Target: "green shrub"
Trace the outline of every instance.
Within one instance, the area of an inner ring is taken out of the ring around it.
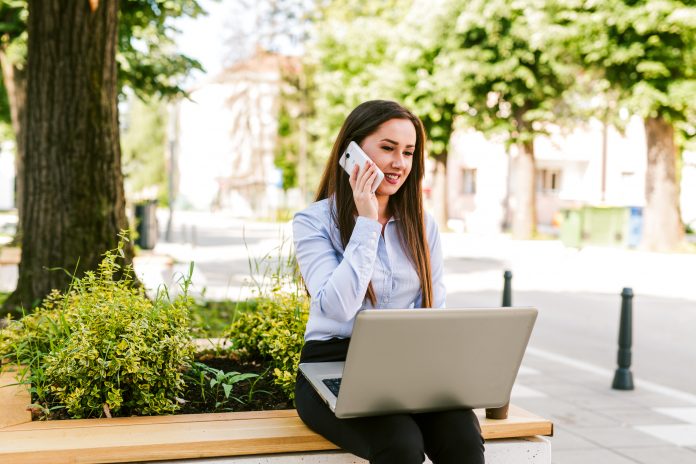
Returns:
[[[294,388],[300,353],[304,342],[304,333],[309,311],[309,300],[304,293],[277,290],[277,292],[256,298],[256,311],[239,313],[237,319],[231,326],[228,333],[233,342],[233,346],[243,356],[261,360],[270,365],[273,371],[275,383],[281,386],[290,399],[294,399]]]
[[[154,302],[148,299],[142,287],[134,285],[131,266],[127,267],[120,280],[113,280],[121,266],[115,261],[122,251],[125,238],[122,234],[118,248],[106,253],[96,272],[87,272],[83,278],[75,278],[66,293],[53,292],[35,312],[17,321],[11,321],[9,326],[0,332],[0,357],[26,366],[24,381],[31,382],[34,398],[45,415],[57,409],[65,408],[70,417],[76,418],[118,415],[143,415],[172,413],[178,409],[178,400],[184,387],[183,373],[190,365],[194,350],[189,333],[188,307],[193,303],[186,293],[190,280],[184,279],[181,294],[172,302],[165,288],[159,292]]]

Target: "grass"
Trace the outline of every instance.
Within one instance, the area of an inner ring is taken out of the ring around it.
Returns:
[[[238,313],[256,310],[256,302],[253,300],[241,301],[209,301],[197,304],[191,308],[191,314],[192,328],[195,337],[202,338],[215,338],[222,337],[226,331],[235,319]]]

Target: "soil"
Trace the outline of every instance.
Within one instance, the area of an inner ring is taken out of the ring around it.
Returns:
[[[208,398],[204,400],[197,389],[193,388],[189,389],[183,397],[188,402],[183,405],[180,411],[181,414],[229,411],[251,411],[289,409],[294,407],[291,401],[279,386],[275,384],[272,372],[269,368],[258,361],[240,359],[233,354],[227,357],[223,357],[203,354],[198,356],[197,360],[213,368],[227,372],[250,373],[257,374],[259,377],[243,381],[235,384],[230,395],[239,399],[226,402],[229,404],[215,408],[215,399]]]

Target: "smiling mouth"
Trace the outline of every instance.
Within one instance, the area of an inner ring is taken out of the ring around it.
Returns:
[[[400,175],[392,174],[385,174],[385,180],[391,184],[397,184],[401,176]]]

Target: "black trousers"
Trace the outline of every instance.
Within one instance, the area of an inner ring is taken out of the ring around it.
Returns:
[[[426,454],[434,464],[484,464],[484,442],[476,415],[470,410],[461,409],[429,413],[407,414],[396,414],[348,419],[338,419],[302,374],[298,373],[295,394],[295,401],[298,414],[307,426],[341,448],[375,464],[389,463],[400,464],[422,464]],[[301,362],[345,361],[350,339],[333,339],[326,341],[308,341],[301,352]]]

